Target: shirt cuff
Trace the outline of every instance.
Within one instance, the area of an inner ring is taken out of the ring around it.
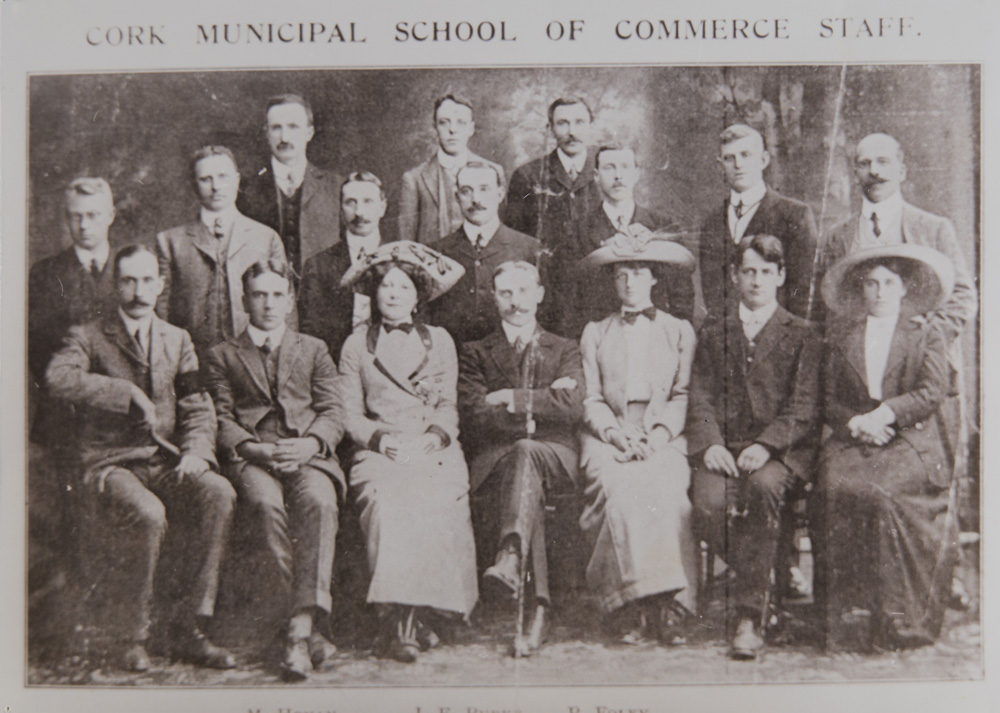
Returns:
[[[388,435],[388,432],[380,429],[375,431],[369,440],[368,445],[368,449],[376,452],[380,452],[380,442],[384,436]]]
[[[444,428],[436,424],[433,424],[427,428],[426,433],[430,434],[432,433],[438,435],[441,440],[441,449],[445,448],[449,446],[451,442],[451,437]]]

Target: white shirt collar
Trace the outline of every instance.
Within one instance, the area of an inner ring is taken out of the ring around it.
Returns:
[[[537,321],[533,319],[531,322],[523,326],[514,326],[505,321],[501,321],[501,325],[509,344],[514,345],[519,336],[525,344],[531,339],[535,332],[537,327]]]
[[[487,245],[494,236],[500,225],[499,217],[495,217],[493,220],[481,226],[474,225],[467,220],[463,222],[463,228],[468,239],[475,246],[476,240],[476,236],[480,235],[484,236]]]
[[[569,175],[574,168],[578,174],[582,173],[585,167],[587,158],[587,151],[582,152],[576,156],[572,157],[565,153],[561,148],[557,148],[556,153],[559,160],[565,170]]]
[[[234,222],[237,210],[234,204],[220,211],[214,211],[202,206],[200,213],[200,221],[208,228],[210,232],[214,232],[214,226],[217,219],[220,220],[226,231],[228,232]]]
[[[153,316],[152,313],[141,319],[135,319],[127,315],[119,306],[119,315],[122,320],[126,330],[130,335],[134,335],[139,329],[146,339],[146,344],[148,344],[148,337]]]
[[[110,247],[108,242],[104,241],[93,250],[89,250],[75,245],[73,247],[75,254],[81,265],[89,270],[92,262],[96,261],[98,268],[102,270],[106,264],[110,254]]]
[[[271,340],[272,349],[276,348],[280,345],[287,326],[284,324],[270,331],[265,331],[257,328],[251,324],[248,324],[247,331],[253,343],[259,348],[263,346],[269,337]]]
[[[272,156],[271,161],[272,170],[277,180],[281,180],[291,185],[294,189],[298,189],[303,183],[308,161],[305,157],[292,164],[285,164]]]
[[[367,236],[361,236],[353,234],[349,229],[345,231],[345,236],[352,265],[358,260],[359,252],[363,249],[366,254],[370,254],[375,252],[381,244],[380,231],[378,227]]]
[[[873,212],[878,213],[880,224],[902,213],[903,203],[902,195],[900,191],[896,191],[895,193],[882,201],[878,203],[873,203],[862,195],[862,202],[861,215],[865,218],[869,220]]]
[[[630,226],[635,214],[635,204],[634,200],[629,200],[621,203],[617,206],[612,205],[607,201],[603,201],[603,210],[613,225],[618,226],[618,220],[619,216],[623,216],[626,220],[626,224]]]
[[[739,316],[742,323],[750,325],[763,325],[767,323],[775,313],[779,303],[775,300],[769,304],[754,310],[750,309],[741,300],[739,304]]]
[[[731,190],[730,195],[730,205],[735,207],[736,205],[741,203],[745,206],[750,206],[760,202],[765,196],[767,187],[765,181],[761,182],[749,188],[742,192]]]
[[[469,159],[469,153],[467,147],[465,150],[454,156],[447,153],[439,147],[437,154],[438,163],[447,170],[452,171],[456,171],[467,163]]]

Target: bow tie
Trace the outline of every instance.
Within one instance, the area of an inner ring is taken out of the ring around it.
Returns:
[[[635,324],[637,319],[640,315],[645,317],[651,321],[654,320],[656,313],[656,308],[652,306],[640,311],[623,310],[621,315],[624,322],[628,324]]]
[[[414,327],[412,322],[393,324],[383,323],[383,326],[387,334],[395,330],[400,330],[407,334],[411,333]]]

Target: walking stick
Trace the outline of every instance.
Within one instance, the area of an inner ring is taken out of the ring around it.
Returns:
[[[527,654],[527,645],[524,639],[525,590],[528,567],[527,560],[530,548],[530,538],[522,537],[520,544],[520,570],[516,597],[517,601],[517,614],[513,652],[514,658],[521,658]],[[533,437],[536,427],[533,415],[533,389],[538,357],[537,350],[537,335],[534,335],[525,347],[523,370],[522,387],[527,390],[526,411],[526,434],[529,439]],[[523,488],[518,495],[522,500],[526,496]]]

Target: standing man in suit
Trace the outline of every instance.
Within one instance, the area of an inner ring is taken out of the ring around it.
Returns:
[[[469,151],[468,143],[475,131],[472,105],[467,101],[449,94],[438,99],[434,105],[433,120],[439,143],[438,151],[423,163],[405,172],[403,176],[398,216],[398,239],[431,244],[458,229],[463,223],[463,214],[454,190],[457,173],[462,167],[471,162],[483,163],[494,168],[503,183],[504,173],[501,166]]]
[[[282,671],[287,680],[304,680],[313,667],[323,664],[332,647],[319,629],[328,627],[332,602],[331,584],[338,519],[338,492],[343,498],[347,484],[334,452],[343,434],[343,416],[337,400],[336,368],[323,341],[286,329],[285,319],[293,308],[292,272],[286,264],[272,260],[255,263],[243,274],[243,298],[250,324],[238,337],[213,348],[208,357],[207,371],[219,418],[219,445],[228,475],[251,514],[253,537],[260,539],[272,562],[276,579],[265,584],[289,595],[290,614]]]
[[[271,153],[270,163],[247,177],[237,204],[242,213],[276,231],[281,238],[288,261],[299,275],[310,258],[339,240],[339,212],[338,189],[343,179],[334,172],[318,167],[307,160],[307,148],[315,133],[313,111],[308,101],[298,94],[282,94],[269,99],[267,103],[265,131]]]
[[[471,490],[488,492],[490,515],[499,520],[499,537],[495,564],[485,571],[482,591],[516,596],[523,569],[530,555],[535,579],[536,608],[527,639],[515,642],[515,655],[529,655],[539,647],[544,637],[546,610],[550,603],[544,516],[545,493],[572,490],[577,478],[578,451],[576,427],[581,417],[585,387],[578,343],[552,334],[537,326],[536,312],[545,294],[536,266],[520,260],[499,264],[494,273],[494,297],[502,327],[481,340],[462,345],[459,358],[459,408],[463,437],[470,460]]]
[[[976,289],[957,241],[954,226],[949,219],[929,213],[905,201],[900,190],[907,173],[903,151],[896,138],[883,133],[875,133],[867,136],[858,143],[855,151],[854,170],[862,192],[862,203],[860,212],[835,228],[824,248],[824,266],[831,266],[846,255],[863,249],[905,243],[924,245],[935,249],[950,258],[955,270],[955,283],[950,297],[943,307],[929,315],[930,322],[939,328],[948,343],[952,346],[965,326],[975,317],[978,299]],[[958,354],[953,345],[948,355],[953,364],[961,363],[951,358]]]
[[[190,163],[193,186],[201,204],[199,220],[159,233],[156,238],[160,269],[166,283],[155,308],[159,316],[189,332],[199,355],[203,361],[211,347],[241,333],[246,328],[248,318],[243,305],[241,276],[248,266],[261,260],[272,259],[284,261],[285,255],[281,240],[275,231],[243,215],[235,206],[240,180],[235,157],[227,147],[206,145],[194,153]]]
[[[493,298],[493,273],[501,263],[516,260],[526,261],[538,266],[541,249],[540,241],[511,229],[500,222],[498,210],[505,193],[502,170],[491,164],[472,162],[458,170],[456,195],[464,218],[463,224],[454,232],[431,246],[461,264],[466,271],[453,289],[432,303],[430,321],[434,324],[446,328],[457,344],[483,339],[500,325]]]
[[[812,294],[817,244],[817,229],[811,208],[804,203],[781,195],[765,184],[763,172],[771,161],[761,133],[745,124],[735,124],[726,128],[720,136],[720,154],[718,159],[730,193],[727,201],[713,209],[703,220],[699,237],[699,267],[703,299],[709,314],[720,316],[727,312],[727,302],[737,302],[739,297],[730,279],[731,258],[744,235],[773,235],[782,243],[787,279],[778,292],[779,304],[796,316],[808,319],[811,304],[817,297]]]
[[[386,211],[387,203],[381,180],[370,171],[356,171],[350,174],[340,189],[341,203],[341,216],[344,223],[344,239],[309,260],[303,274],[300,302],[300,328],[303,333],[320,338],[326,343],[333,358],[338,360],[342,344],[355,328],[371,318],[370,298],[340,285],[343,275],[365,255],[374,253],[383,242],[391,242],[382,233],[380,222]]]
[[[641,238],[655,232],[669,232],[675,228],[670,221],[634,201],[634,192],[639,176],[634,151],[625,147],[603,146],[595,152],[596,181],[603,199],[584,219],[563,257],[563,270],[572,277],[572,282],[562,287],[564,304],[560,311],[562,332],[565,336],[578,339],[587,323],[600,320],[619,308],[620,301],[612,282],[579,265],[579,261],[617,234]],[[653,293],[654,306],[681,319],[691,320],[694,302],[694,287],[690,272],[671,263],[655,267],[657,281]],[[564,299],[571,294],[572,300]]]
[[[776,565],[779,525],[785,499],[797,484],[811,480],[819,438],[819,379],[821,340],[812,325],[779,306],[776,294],[786,278],[782,243],[772,235],[744,236],[734,252],[730,276],[741,298],[725,315],[711,315],[701,330],[694,362],[686,431],[693,474],[691,487],[695,529],[733,568],[737,577],[730,590],[728,603],[738,621],[729,652],[734,659],[754,659],[764,644],[760,629],[772,568]]]
[[[210,642],[205,633],[214,611],[220,565],[228,537],[236,496],[228,481],[213,471],[215,460],[216,417],[212,401],[200,385],[198,360],[188,333],[155,317],[154,307],[163,284],[155,254],[143,246],[129,246],[117,253],[113,268],[120,309],[71,330],[63,349],[53,356],[45,376],[53,396],[75,405],[80,429],[80,457],[85,470],[80,485],[89,506],[91,532],[101,540],[93,543],[108,560],[107,582],[115,584],[108,611],[114,611],[121,646],[120,663],[127,670],[142,671],[151,667],[145,647],[149,632],[155,570],[168,523],[172,534],[187,541],[186,555],[172,581],[171,644],[175,657],[214,669],[236,666],[231,654]]]

